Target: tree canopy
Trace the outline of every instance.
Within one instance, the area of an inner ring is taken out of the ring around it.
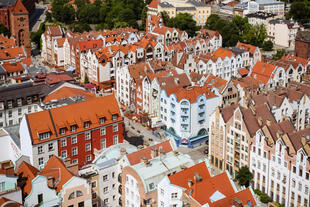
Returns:
[[[166,12],[163,12],[162,15],[165,26],[177,28],[183,31],[186,31],[189,36],[191,37],[195,36],[196,32],[196,31],[200,28],[196,26],[196,22],[193,20],[192,15],[191,15],[187,13],[180,13],[175,16],[177,17],[171,18],[170,18]]]
[[[289,14],[288,12],[287,18],[292,18],[297,21],[301,23],[305,23],[310,22],[310,1],[306,0],[302,1],[295,1],[291,4]]]
[[[222,36],[223,40],[223,45],[227,47],[228,46],[235,46],[238,41],[248,43],[257,46],[262,47],[267,36],[266,28],[262,25],[252,25],[248,23],[247,17],[243,18],[239,16],[235,16],[231,21],[223,19],[217,15],[211,14],[206,23],[205,28],[219,31]]]
[[[253,178],[253,174],[252,174],[247,166],[242,166],[244,167],[241,167],[237,173],[236,178],[238,181],[240,185],[245,185],[243,186],[248,187],[250,184],[250,182]]]
[[[0,34],[3,34],[5,36],[10,37],[11,35],[10,31],[5,27],[5,24],[4,26],[1,22],[0,25]]]
[[[96,29],[110,29],[120,27],[124,27],[131,26],[129,27],[139,28],[137,21],[141,19],[145,22],[147,9],[146,6],[148,2],[146,2],[139,0],[95,0],[95,2],[91,4],[88,0],[75,0],[76,11],[72,5],[67,2],[70,0],[52,0],[52,6],[51,17],[55,20],[67,24],[75,22],[75,23],[92,24],[96,24]],[[141,29],[145,29],[145,24],[146,23],[142,22]]]

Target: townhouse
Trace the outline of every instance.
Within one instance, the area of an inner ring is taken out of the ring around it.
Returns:
[[[270,20],[274,19],[276,15],[272,13],[270,13],[258,11],[259,12],[251,13],[246,15],[248,18],[248,22],[252,25],[258,25],[262,24],[267,26],[267,24]]]
[[[0,127],[5,127],[14,125],[18,125],[21,121],[24,114],[41,111],[42,109],[40,105],[40,99],[45,91],[46,91],[50,88],[44,84],[36,85],[30,82],[26,82],[24,83],[11,85],[0,88]]]
[[[294,51],[296,56],[303,58],[308,59],[310,58],[310,32],[307,30],[303,31],[298,31],[296,36],[295,39],[295,49]]]
[[[92,201],[91,194],[91,189],[89,184],[86,179],[78,177],[77,172],[77,165],[69,165],[56,156],[52,155],[44,166],[40,171],[34,170],[36,175],[34,179],[32,179],[30,188],[31,190],[29,194],[26,198],[24,202],[25,206],[33,206],[38,205],[42,206],[91,206]],[[27,172],[30,168],[33,169],[33,167],[26,166],[30,164],[25,164],[20,166],[18,170],[21,177],[25,178],[23,172]]]
[[[15,167],[18,163],[20,159],[22,156],[19,146],[17,145],[19,140],[14,137],[14,136],[9,134],[4,128],[0,128],[0,144],[1,148],[0,157],[0,162],[10,160],[14,166]]]
[[[29,156],[31,163],[36,167],[43,166],[51,155],[56,155],[63,158],[70,158],[71,163],[78,163],[80,167],[87,163],[90,163],[94,158],[94,149],[101,149],[104,143],[109,146],[123,142],[123,138],[124,124],[116,100],[112,94],[107,96],[95,98],[87,101],[76,103],[61,107],[54,108],[26,115],[21,121],[19,130],[21,143],[21,150],[23,155]],[[102,105],[107,105],[103,109]],[[77,110],[81,113],[76,113]]]
[[[284,68],[283,67],[268,63],[264,62],[258,61],[251,70],[249,75],[252,77],[257,80],[266,87],[273,88],[277,86],[285,86],[287,83],[287,75]]]
[[[303,29],[301,25],[300,25],[296,22],[292,20],[274,19],[275,20],[270,20],[267,25],[267,38],[273,42],[276,45],[289,48],[295,48],[295,39],[297,35],[298,30]]]
[[[194,20],[198,23],[196,24],[200,26],[204,25],[207,20],[207,19],[211,14],[211,7],[204,3],[199,1],[194,0],[184,1],[173,0],[157,1],[153,0],[148,6],[148,15],[153,15],[153,16],[161,13],[162,12],[167,12],[170,18],[171,17],[175,17],[177,14],[182,13],[187,13],[192,15]]]
[[[261,127],[256,133],[253,145],[251,148],[251,161],[250,168],[254,176],[253,183],[253,187],[257,188],[266,193],[274,200],[286,206],[309,206],[309,162],[307,161],[309,145],[308,141],[310,133],[309,129],[300,130],[296,131],[289,121],[276,123],[268,123],[261,125]]]
[[[2,199],[3,201],[4,199],[4,203],[10,201],[8,200],[12,200],[11,206],[13,202],[19,204],[15,206],[21,206],[22,202],[22,192],[21,188],[17,185],[18,183],[18,177],[14,172],[14,165],[10,160],[0,161],[0,203]],[[3,206],[7,206],[5,205],[3,204]]]
[[[209,137],[209,159],[211,165],[220,170],[228,170],[230,174],[234,177],[236,172],[243,166],[249,166],[250,160],[250,150],[252,143],[253,137],[258,129],[259,127],[258,120],[265,122],[270,122],[275,120],[267,105],[261,104],[254,107],[247,108],[236,105],[219,108],[211,115],[209,125],[210,130]]]
[[[179,172],[172,175],[166,176],[162,179],[158,185],[157,195],[158,199],[158,206],[166,207],[171,206],[181,207],[182,206],[232,206],[256,206],[257,204],[255,200],[254,193],[251,187],[238,191],[230,175],[226,172],[213,176],[211,175],[208,162],[205,160]]]
[[[102,150],[98,151],[96,157],[91,164],[85,166],[79,170],[79,174],[90,182],[92,190],[92,202],[93,206],[102,207],[108,207],[121,206],[121,194],[122,186],[121,184],[122,168],[129,164],[127,159],[125,157],[130,154],[138,150],[136,147],[127,143],[121,143],[109,147],[103,146]]]
[[[285,6],[284,2],[273,0],[258,0],[254,1],[259,5],[259,11],[265,12],[272,13],[278,16],[282,17],[284,16],[284,12]]]
[[[257,47],[253,45],[243,43],[239,42],[238,42],[236,46],[238,48],[244,50],[249,51],[250,58],[249,63],[249,65],[245,63],[244,66],[249,66],[248,69],[250,69],[255,65],[257,61],[261,61],[262,59],[262,55],[260,50],[259,47]]]
[[[209,89],[204,87],[195,86],[191,86],[186,88],[177,88],[166,90],[161,90],[160,101],[160,117],[163,124],[165,124],[167,129],[166,132],[171,139],[175,140],[177,145],[186,145],[191,148],[195,145],[207,140],[208,138],[208,130],[209,118],[212,113],[215,109],[220,103],[220,98],[216,95]]]
[[[127,166],[123,168],[122,177],[122,206],[132,206],[136,207],[141,206],[158,206],[157,194],[158,184],[165,176],[177,173],[178,172],[195,164],[188,155],[180,153],[176,151],[171,151],[166,153],[160,148],[154,151],[154,156],[149,158],[144,156],[138,156],[141,154],[136,154],[134,159],[140,161],[139,163],[131,166]]]

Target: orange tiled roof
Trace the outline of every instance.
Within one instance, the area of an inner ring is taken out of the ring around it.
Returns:
[[[20,57],[25,57],[26,55],[25,50],[24,52],[23,47],[17,47],[15,48],[11,48],[1,49],[0,52],[0,60],[7,60],[14,59]]]
[[[174,92],[171,90],[171,93],[175,94],[177,98],[178,101],[181,101],[182,99],[186,99],[191,102],[189,103],[194,103],[196,102],[198,97],[201,95],[205,94],[206,98],[207,99],[212,98],[217,96],[209,89],[204,87],[194,86],[193,87],[181,88],[180,88]],[[170,94],[168,95],[169,91],[167,93],[168,97]]]
[[[26,9],[21,1],[22,0],[17,0],[14,7],[13,12],[16,14],[24,13],[28,14],[28,13],[27,9]]]
[[[52,177],[56,180],[59,180],[56,185],[56,191],[59,193],[65,183],[71,179],[74,175],[72,172],[67,169],[62,160],[57,157],[58,156],[53,155],[47,162],[46,164],[39,174],[48,178],[48,177]]]
[[[267,84],[272,75],[273,72],[276,68],[276,66],[272,64],[269,64],[264,62],[258,61],[254,66],[252,69],[252,71],[251,76],[258,80],[259,81],[264,84]]]
[[[38,174],[39,170],[31,165],[24,161],[20,164],[20,165],[16,173],[19,176],[25,177],[27,178],[26,183],[24,188],[24,192],[28,194],[29,195],[31,191],[32,187],[32,181],[36,176]]]
[[[151,1],[151,2],[148,6],[149,8],[153,8],[157,9],[158,7],[158,3],[159,5],[160,1],[156,1],[155,0]]]
[[[64,98],[75,97],[79,95],[80,96],[82,96],[86,98],[86,100],[88,100],[92,98],[96,97],[96,95],[92,93],[86,91],[82,89],[73,88],[69,87],[63,87],[51,93],[47,96],[45,97],[43,101],[44,103],[49,102],[52,100],[59,100]]]
[[[103,41],[100,39],[96,40],[92,40],[84,41],[79,42],[79,47],[81,51],[84,51],[95,48],[99,48],[103,47]]]
[[[171,145],[169,141],[168,140],[163,142],[162,142],[158,144],[151,146],[148,147],[137,151],[129,154],[127,154],[127,158],[130,164],[131,165],[135,165],[141,162],[141,157],[145,157],[148,159],[152,159],[151,153],[152,149],[162,150],[165,153],[171,152],[173,150]]]
[[[22,72],[25,70],[23,66],[22,66],[20,62],[12,63],[11,63],[6,62],[2,64],[2,66],[6,71],[7,73]]]
[[[238,73],[243,76],[244,75],[248,75],[249,71],[245,68],[242,68],[238,70]]]
[[[63,33],[61,27],[59,26],[49,26],[48,29],[50,32],[52,36],[62,36]]]
[[[205,162],[202,162],[168,177],[171,184],[185,188],[185,193],[191,198],[192,198],[201,205],[209,204],[210,207],[220,207],[233,206],[229,205],[233,200],[236,196],[240,200],[241,200],[243,205],[248,204],[249,200],[253,205],[257,205],[250,190],[248,189],[239,192],[235,192],[231,182],[226,172],[220,174],[215,176],[211,177],[208,169]],[[212,202],[210,197],[217,191],[223,194],[225,198]],[[197,177],[197,173],[200,177],[202,179],[198,182],[195,178],[195,174]],[[193,181],[192,182],[192,186],[190,188],[188,184],[189,180]]]
[[[29,58],[22,59],[21,62],[26,65],[29,66],[31,66],[33,63],[31,57],[27,57]]]
[[[218,89],[220,93],[222,93],[226,86],[228,82],[228,81],[217,76],[215,76],[211,73],[208,77],[207,80],[206,80],[204,85],[209,88],[210,88],[214,87]]]
[[[42,143],[46,141],[54,140],[71,134],[70,129],[71,125],[77,125],[76,133],[85,131],[84,126],[84,122],[90,121],[90,128],[102,126],[99,121],[99,118],[106,118],[105,124],[110,124],[116,122],[112,120],[112,115],[116,114],[118,117],[116,121],[121,121],[122,119],[118,105],[116,100],[113,95],[102,97],[98,97],[82,102],[72,104],[65,106],[42,111],[26,115],[28,122],[28,126],[31,136],[33,144],[37,144]],[[42,140],[39,140],[39,133],[46,133],[50,131],[50,138]],[[60,135],[59,132],[60,128],[66,128],[66,135]]]
[[[233,52],[227,49],[223,48],[218,48],[217,50],[213,52],[213,54],[216,59],[221,58],[223,61],[225,58],[226,57],[230,57],[235,56]]]
[[[172,32],[173,30],[174,29],[169,27],[163,26],[162,27],[158,27],[153,30],[153,33],[162,34],[163,35],[168,31]]]
[[[9,38],[4,37],[1,33],[0,36],[0,46],[3,48],[11,48],[16,46],[15,41],[15,39],[13,37]]]
[[[294,56],[289,54],[287,56],[283,56],[281,59],[283,60],[287,60],[296,62],[302,64],[304,66],[308,66],[306,65],[310,62],[310,58],[307,59],[296,56]]]
[[[66,74],[48,74],[45,80],[47,84],[53,84],[58,83],[62,81],[73,81],[74,79],[70,76]]]
[[[250,52],[251,54],[252,55],[253,55],[257,47],[250,44],[249,44],[238,42],[236,47],[240,49],[246,50]]]

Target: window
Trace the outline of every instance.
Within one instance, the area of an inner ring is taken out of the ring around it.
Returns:
[[[90,124],[89,120],[88,122],[84,122],[84,128],[89,128]]]
[[[86,156],[86,162],[90,162],[91,160],[91,155],[87,155],[89,156]]]
[[[38,159],[38,164],[41,165],[43,164],[43,158],[42,157]]]
[[[104,127],[102,128],[100,128],[100,135],[102,136],[106,135],[106,128]]]
[[[115,176],[115,172],[112,172],[112,178],[116,177]]]
[[[28,113],[31,113],[31,106],[28,106]]]
[[[61,128],[59,132],[61,134],[59,135],[64,135],[65,133],[65,128]]]
[[[75,132],[77,127],[75,126],[77,125],[72,125],[70,128],[71,133],[72,132]]]
[[[83,193],[81,191],[77,190],[76,193],[77,198],[78,197],[83,196]]]
[[[84,207],[84,200],[83,202],[79,202],[78,205],[78,207]]]
[[[68,199],[70,200],[74,198],[75,197],[75,193],[73,192],[70,194]]]
[[[49,143],[48,145],[48,149],[49,151],[53,151],[54,150],[53,143]]]
[[[113,138],[113,142],[114,146],[116,144],[118,144],[118,135],[114,135]]]
[[[72,136],[71,139],[71,144],[76,144],[77,142],[77,137],[76,136]]]
[[[63,147],[67,146],[67,140],[65,138],[61,140],[61,147]]]
[[[39,140],[42,140],[50,138],[50,133],[48,132],[44,133],[39,134]]]
[[[38,148],[38,154],[44,153],[43,152],[43,148],[44,147],[40,146]]]
[[[117,132],[118,130],[118,125],[116,124],[117,125],[113,125],[113,132]]]
[[[78,149],[79,148],[75,147],[73,148],[72,149],[72,156],[76,156],[78,153]]]
[[[22,109],[20,108],[18,108],[18,114],[19,116],[22,115]]]
[[[85,150],[86,152],[91,151],[91,143],[87,143],[85,146]]]
[[[308,194],[309,190],[309,189],[306,185],[305,187],[305,194]]]
[[[154,183],[150,183],[149,186],[150,190],[153,190],[155,187]]]
[[[90,140],[91,139],[91,135],[90,132],[86,132],[85,135],[85,140]]]
[[[115,121],[116,121],[118,116],[119,115],[115,114],[113,115],[112,116],[112,120]]]
[[[164,195],[164,189],[160,189],[161,196],[162,195]]]
[[[100,118],[99,120],[100,124],[104,124],[105,122],[105,118]]]
[[[176,199],[177,197],[177,193],[172,193],[171,195],[171,199]]]
[[[67,156],[67,151],[65,150],[61,152],[61,156],[62,158],[66,158]]]
[[[108,202],[108,198],[104,199],[104,204],[107,204]]]
[[[96,192],[93,192],[92,195],[92,199],[96,199],[97,197],[97,196]]]
[[[108,194],[108,187],[104,187],[103,191],[105,195],[107,192]]]
[[[92,185],[92,188],[95,188],[96,186],[96,181],[93,181],[91,185]]]
[[[108,175],[104,175],[103,177],[103,181],[107,181],[108,179]]]
[[[42,203],[43,201],[43,194],[38,194],[38,204]]]
[[[101,142],[101,149],[105,149],[106,147],[106,139],[102,139]]]

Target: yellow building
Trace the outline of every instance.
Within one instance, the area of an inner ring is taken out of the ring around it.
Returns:
[[[211,7],[206,4],[205,3],[194,0],[163,0],[157,1],[153,0],[148,6],[148,15],[157,15],[158,13],[165,12],[170,16],[168,17],[174,17],[179,13],[186,13],[191,14],[196,22],[199,26],[205,25],[207,19],[211,14]]]

